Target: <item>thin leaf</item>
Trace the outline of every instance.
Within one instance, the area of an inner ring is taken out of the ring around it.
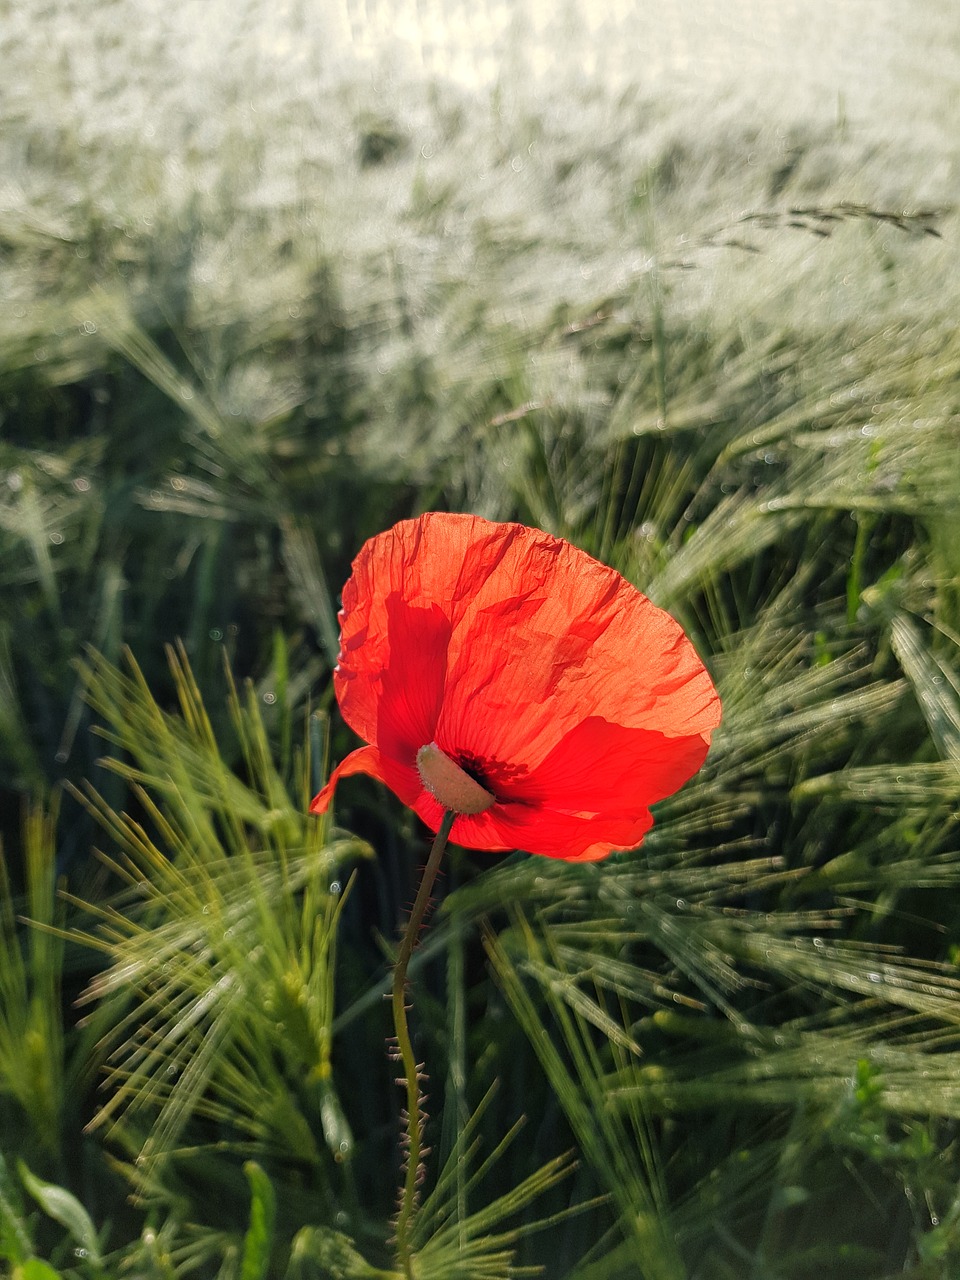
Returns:
[[[34,1175],[21,1159],[17,1161],[17,1168],[21,1181],[46,1214],[68,1230],[94,1266],[99,1269],[102,1265],[102,1260],[97,1232],[87,1211],[71,1192],[60,1186],[43,1181]]]
[[[251,1201],[249,1223],[244,1239],[240,1270],[240,1280],[266,1280],[269,1270],[272,1250],[276,1209],[275,1194],[272,1183],[261,1167],[255,1161],[246,1161],[244,1171],[251,1188]]]

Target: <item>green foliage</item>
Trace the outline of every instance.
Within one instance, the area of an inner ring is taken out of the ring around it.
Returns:
[[[243,1168],[251,1188],[250,1222],[244,1240],[240,1274],[240,1280],[265,1280],[269,1273],[270,1261],[276,1213],[275,1195],[271,1182],[260,1166],[249,1160]]]
[[[10,1175],[5,1161],[0,1155],[0,1262],[8,1264],[14,1280],[71,1280],[75,1277],[87,1280],[103,1280],[105,1273],[98,1234],[86,1210],[76,1197],[65,1188],[40,1179],[19,1159],[17,1167],[21,1184],[50,1219],[66,1229],[68,1237],[53,1250],[61,1270],[37,1254],[33,1222],[25,1214],[20,1193]],[[59,1262],[65,1256],[70,1259],[65,1265]]]
[[[15,902],[7,863],[0,849],[0,1103],[7,1127],[21,1129],[25,1124],[30,1137],[24,1151],[38,1148],[48,1157],[59,1154],[71,1080],[64,1059],[61,987],[64,943],[51,930],[63,917],[55,898],[56,808],[45,812],[38,806],[27,811],[23,821],[22,848],[26,885],[21,907],[36,927],[22,934],[17,925]]]
[[[259,1149],[320,1167],[345,1155],[352,1144],[330,1076],[335,930],[346,896],[338,876],[346,858],[363,851],[355,841],[326,842],[324,827],[306,814],[312,775],[309,739],[291,754],[292,795],[270,753],[256,689],[231,690],[230,709],[244,781],[225,761],[183,653],[169,655],[181,714],[175,718],[158,707],[136,666],[129,678],[94,655],[86,672],[89,698],[111,724],[114,743],[127,757],[106,762],[135,787],[144,821],[115,813],[91,787],[85,802],[114,838],[119,851],[108,863],[127,888],[121,902],[91,909],[104,928],[84,939],[108,955],[110,963],[95,979],[87,996],[109,1006],[112,1026],[103,1036],[115,1088],[95,1123],[114,1124],[117,1113],[149,1111],[150,1135],[138,1159],[142,1169],[164,1161],[195,1114],[219,1122],[227,1110],[233,1126]],[[128,1007],[136,997],[135,1022]],[[319,1134],[308,1117],[321,1121]]]
[[[86,1210],[73,1194],[64,1188],[38,1179],[20,1160],[18,1170],[23,1185],[47,1215],[66,1229],[79,1246],[79,1256],[83,1258],[86,1267],[94,1277],[102,1275],[102,1259],[96,1230]]]
[[[157,146],[125,110],[57,109],[46,86],[71,73],[45,50],[42,20],[5,39],[21,115],[4,117],[9,178],[0,215],[0,399],[0,835],[0,1257],[19,1280],[121,1276],[399,1280],[391,1243],[401,1106],[385,1051],[384,972],[423,850],[422,833],[386,792],[357,781],[338,796],[337,826],[306,816],[307,801],[350,740],[330,713],[329,673],[337,654],[336,591],[362,538],[415,511],[443,506],[540,524],[610,562],[683,621],[718,679],[726,715],[704,771],[664,805],[641,851],[592,867],[458,854],[412,970],[413,1011],[433,1146],[414,1229],[419,1278],[489,1280],[540,1273],[548,1280],[950,1279],[960,1271],[960,978],[960,675],[960,545],[956,213],[946,209],[956,144],[935,120],[919,135],[724,109],[712,123],[669,94],[618,101],[561,85],[548,103],[505,84],[483,110],[448,86],[380,91],[267,83],[259,63],[239,66],[197,120],[180,92],[156,118],[176,144]],[[143,41],[161,76],[168,51]],[[114,29],[97,53],[115,67]]]

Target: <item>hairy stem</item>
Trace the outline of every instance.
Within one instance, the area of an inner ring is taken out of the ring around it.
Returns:
[[[423,1142],[418,1071],[408,1025],[405,994],[408,965],[417,943],[432,890],[456,813],[447,810],[436,834],[405,931],[401,941],[393,971],[392,1002],[394,1026],[402,1063],[406,1092],[408,1150],[405,1176],[396,1228],[397,1251],[407,1280],[413,1280],[411,1234]]]

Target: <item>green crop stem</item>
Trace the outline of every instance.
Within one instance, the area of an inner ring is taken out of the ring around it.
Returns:
[[[413,1280],[411,1230],[416,1201],[417,1182],[423,1145],[418,1070],[409,1030],[405,997],[407,972],[410,960],[417,943],[432,890],[456,813],[447,810],[436,834],[398,952],[393,972],[392,1001],[394,1026],[400,1054],[406,1091],[408,1157],[396,1228],[397,1252],[407,1280]]]

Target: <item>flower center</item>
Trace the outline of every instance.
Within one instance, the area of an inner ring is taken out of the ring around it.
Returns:
[[[420,777],[424,785],[445,809],[468,815],[478,814],[490,808],[495,802],[496,798],[457,764],[433,742],[422,747],[417,753],[416,762]]]

